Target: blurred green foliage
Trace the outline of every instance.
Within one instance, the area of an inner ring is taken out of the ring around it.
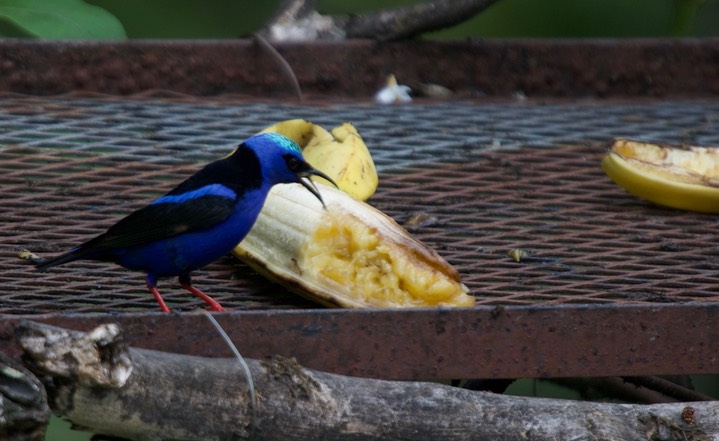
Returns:
[[[113,15],[101,7],[94,6],[79,0],[0,0],[0,36],[13,37],[35,37],[53,39],[79,38],[84,39],[122,39],[127,37],[125,31],[119,20]]]
[[[45,441],[90,441],[93,435],[92,433],[83,431],[78,428],[72,428],[72,425],[68,421],[51,414],[50,422],[45,435]]]
[[[566,0],[546,0],[542,2],[530,2],[523,0],[508,0],[495,5],[496,9],[492,9],[468,22],[453,29],[454,32],[465,32],[474,29],[483,29],[482,33],[488,37],[507,37],[516,36],[539,37],[606,37],[615,38],[717,35],[718,28],[715,21],[711,26],[696,26],[695,15],[699,2],[692,0],[621,0],[617,1],[589,0],[576,1]],[[719,2],[713,0],[705,4],[713,3],[713,13],[715,20],[719,19]],[[508,33],[507,22],[514,25],[514,35]],[[683,9],[684,4],[692,4],[694,10]],[[711,8],[705,7],[703,12],[710,12]],[[674,32],[683,29],[682,33]]]
[[[271,17],[276,7],[276,1],[246,0],[207,0],[203,1],[191,0],[87,0],[92,4],[100,6],[114,14],[124,25],[130,38],[239,38],[256,30]]]
[[[35,37],[57,39],[187,38],[240,38],[258,29],[271,17],[278,1],[244,0],[207,0],[200,2],[193,0],[85,0],[0,0],[0,37]],[[450,39],[473,37],[486,38],[620,38],[686,36],[719,36],[719,0],[501,0],[482,14],[453,28],[428,34],[425,38]],[[319,12],[331,14],[355,13],[415,3],[420,0],[318,0]]]
[[[429,34],[425,37],[442,39],[471,37],[494,38],[620,38],[686,36],[719,36],[719,0],[512,0],[500,0],[481,14],[455,27]],[[319,0],[318,7],[322,13],[358,13],[368,10],[375,10],[387,7],[388,1],[378,0],[347,1],[343,0]],[[393,0],[392,4],[396,6],[416,3],[416,0]]]

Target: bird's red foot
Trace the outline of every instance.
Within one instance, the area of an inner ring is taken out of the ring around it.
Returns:
[[[151,292],[158,303],[162,312],[166,313],[170,313],[171,312],[162,298],[159,292],[156,287],[156,286],[151,285],[150,281],[146,281],[147,286],[150,291]]]
[[[220,312],[225,310],[218,302],[190,284],[191,283],[184,283],[180,282],[182,287],[201,299],[210,306],[206,310]]]

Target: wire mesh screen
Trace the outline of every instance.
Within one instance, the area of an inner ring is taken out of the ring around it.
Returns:
[[[380,173],[380,187],[370,202],[390,215],[456,266],[479,305],[552,305],[576,303],[719,301],[719,247],[715,246],[716,217],[659,208],[630,196],[604,176],[599,164],[611,137],[623,137],[702,145],[719,145],[718,102],[577,103],[479,102],[427,103],[382,107],[367,103],[284,105],[269,103],[162,98],[4,96],[0,102],[0,178],[3,219],[0,229],[1,284],[0,313],[97,312],[156,310],[156,304],[144,286],[143,275],[105,263],[77,262],[39,273],[16,255],[25,248],[44,256],[64,251],[100,233],[119,218],[165,192],[204,163],[225,155],[239,142],[276,121],[302,117],[327,127],[353,121],[372,151]],[[316,306],[257,276],[251,269],[229,256],[193,274],[196,285],[231,309],[290,309]],[[160,288],[170,307],[179,311],[199,308],[203,304],[183,291],[174,280],[162,280]],[[527,251],[527,257],[516,263],[507,254],[513,247]]]

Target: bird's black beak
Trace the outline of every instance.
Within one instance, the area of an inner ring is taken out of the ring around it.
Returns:
[[[326,207],[320,193],[315,184],[310,178],[312,176],[318,176],[324,178],[337,188],[337,185],[329,176],[322,172],[311,167],[307,168],[309,169],[297,173],[298,178],[298,182],[302,185],[315,196],[317,197],[322,204],[325,209]]]

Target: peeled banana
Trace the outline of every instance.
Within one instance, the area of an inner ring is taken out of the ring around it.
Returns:
[[[693,211],[711,213],[719,213],[719,148],[703,147],[683,147],[660,145],[623,139],[616,139],[603,159],[602,166],[606,174],[616,183],[634,195],[663,206]]]
[[[303,155],[306,161],[332,178],[339,188],[359,200],[366,200],[375,192],[378,185],[378,177],[375,165],[368,148],[354,126],[347,122],[329,132],[322,127],[302,119],[294,119],[280,122],[267,128],[261,132],[275,132],[293,139],[303,150]],[[312,178],[319,182],[327,182],[322,178]]]
[[[319,188],[326,205],[326,209],[300,184],[288,184],[273,187],[258,220],[243,241],[235,248],[234,253],[259,272],[304,296],[329,306],[350,307],[401,307],[472,306],[475,300],[461,280],[457,271],[430,248],[414,239],[410,234],[382,212],[331,187],[320,184]]]
[[[461,280],[457,271],[430,248],[414,239],[410,234],[386,215],[363,202],[375,192],[378,184],[377,172],[369,151],[355,127],[347,123],[328,131],[306,120],[296,119],[276,123],[262,131],[280,133],[294,140],[303,150],[303,156],[314,167],[330,176],[338,185],[339,191],[317,181],[326,209],[300,184],[280,185],[273,187],[252,230],[234,250],[234,254],[265,276],[304,296],[329,306],[350,307],[399,307],[472,306],[475,300]]]

